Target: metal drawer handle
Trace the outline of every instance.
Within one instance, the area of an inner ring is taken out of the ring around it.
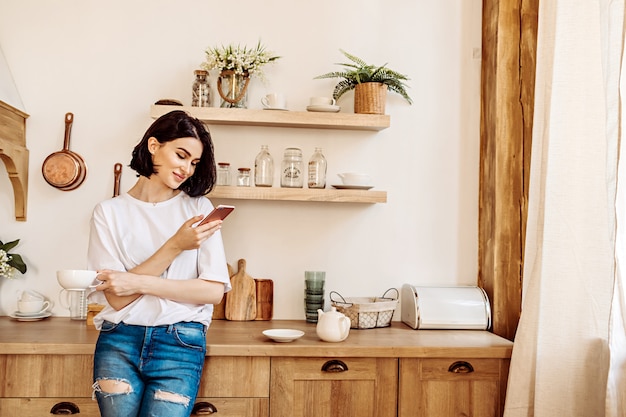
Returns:
[[[335,360],[330,360],[325,363],[322,367],[322,371],[327,372],[343,372],[348,371],[348,366],[342,361],[334,359]]]
[[[474,372],[474,368],[473,367],[469,362],[463,361],[458,361],[453,363],[452,363],[448,369],[448,372],[457,373],[469,373]]]
[[[208,402],[199,402],[195,404],[194,405],[191,415],[209,415],[218,412],[217,408],[212,404]]]
[[[79,414],[80,412],[79,407],[75,404],[71,402],[61,402],[54,405],[50,411],[50,414],[57,415],[64,415]]]

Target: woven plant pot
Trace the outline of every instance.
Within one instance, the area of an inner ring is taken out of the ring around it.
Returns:
[[[381,83],[371,82],[366,83],[361,83],[356,85],[354,99],[354,112],[360,114],[385,114],[385,108],[387,92],[387,85]]]

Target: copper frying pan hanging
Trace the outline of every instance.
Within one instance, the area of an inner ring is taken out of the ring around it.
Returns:
[[[52,186],[64,191],[69,191],[78,188],[85,180],[87,173],[87,167],[81,156],[69,150],[71,129],[73,122],[73,113],[66,113],[65,118],[65,132],[63,149],[48,156],[45,160],[42,167],[42,173],[46,181]]]

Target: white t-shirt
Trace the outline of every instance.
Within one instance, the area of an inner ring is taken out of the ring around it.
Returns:
[[[127,271],[142,263],[156,252],[180,227],[184,222],[196,215],[207,214],[213,209],[212,203],[205,197],[191,197],[182,191],[172,199],[155,204],[137,200],[126,193],[99,203],[93,211],[88,252],[88,268],[92,270],[107,269],[121,271]],[[90,300],[106,306],[94,319],[94,324],[99,330],[104,320],[116,323],[123,322],[134,325],[153,326],[171,324],[179,322],[199,322],[209,326],[214,306],[182,303],[149,295],[143,295],[129,305],[118,311],[109,306],[103,293],[95,292],[90,295]],[[225,283],[225,293],[231,289],[224,249],[220,231],[217,231],[196,250],[187,250],[178,255],[161,277],[165,279],[202,279]]]

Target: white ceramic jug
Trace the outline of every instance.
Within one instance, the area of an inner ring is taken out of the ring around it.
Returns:
[[[325,312],[318,308],[318,321],[316,329],[316,333],[321,340],[329,342],[340,342],[344,340],[348,337],[351,322],[350,319],[343,314],[337,311],[335,307],[331,307],[331,311]]]

